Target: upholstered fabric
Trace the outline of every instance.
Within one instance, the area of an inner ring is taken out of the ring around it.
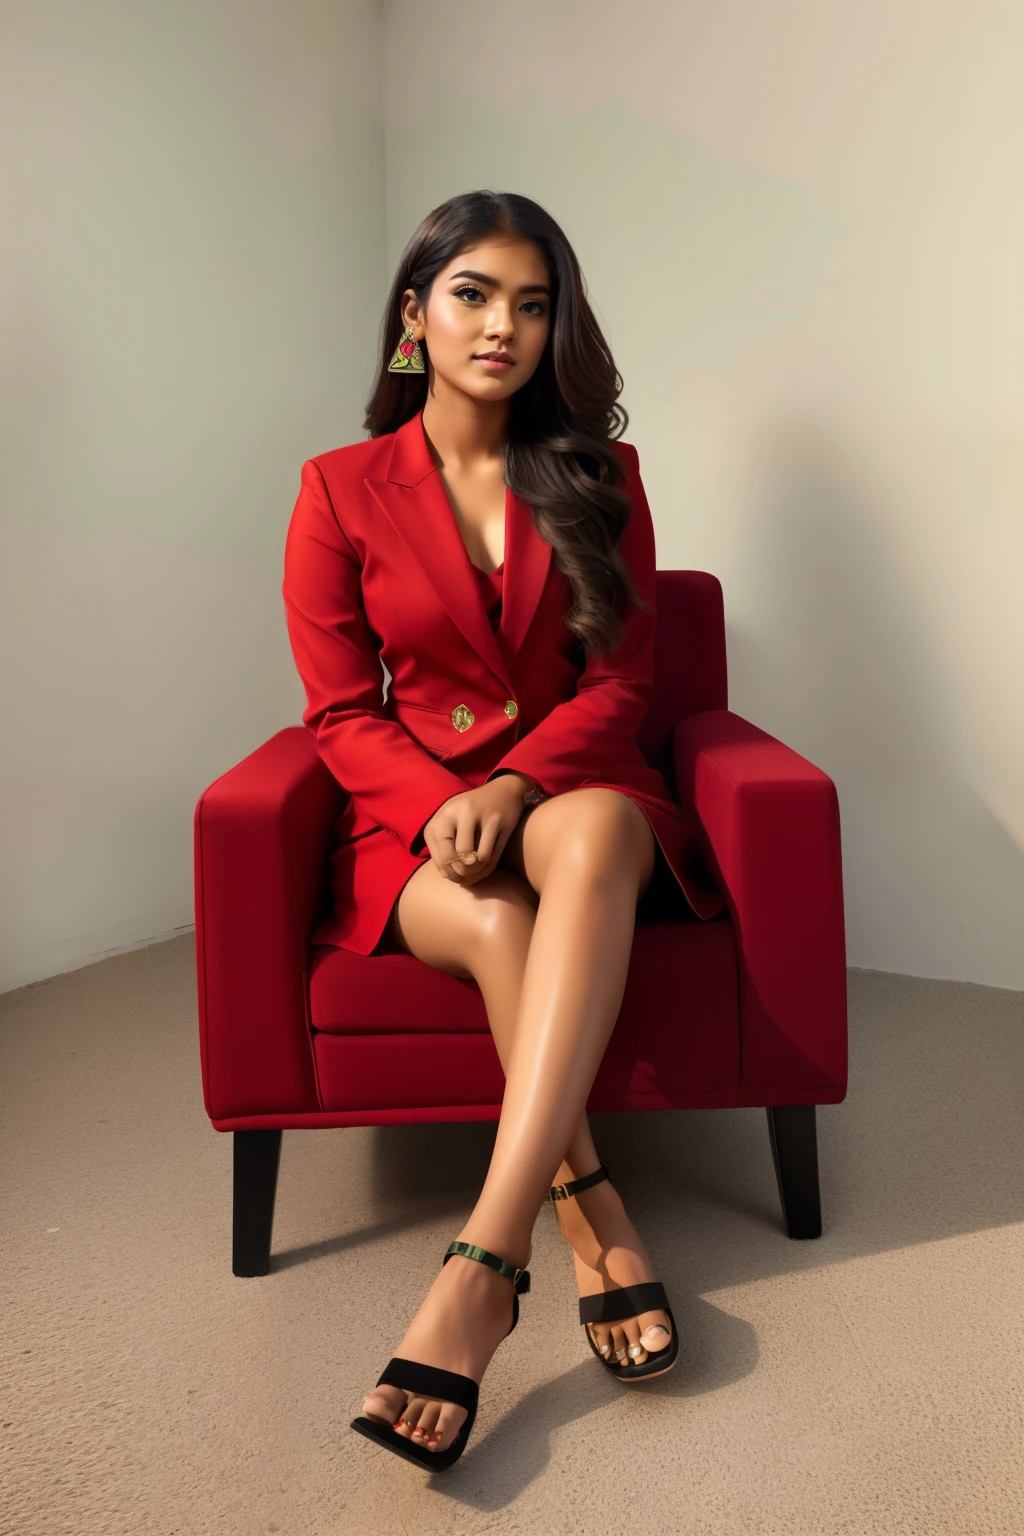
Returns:
[[[694,810],[700,851],[725,904],[721,915],[706,922],[654,910],[638,919],[622,1008],[590,1097],[591,1109],[712,1107],[841,1102],[847,1089],[845,961],[839,814],[834,784],[820,769],[727,708],[721,587],[707,573],[659,571],[654,698],[637,740]],[[217,1130],[497,1118],[502,1073],[477,989],[404,954],[364,955],[311,941],[330,904],[331,837],[345,796],[304,725],[280,731],[206,788],[195,809],[195,897],[199,1033],[204,1103]]]

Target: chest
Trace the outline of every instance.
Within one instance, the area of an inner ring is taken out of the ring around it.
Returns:
[[[446,469],[439,472],[457,525],[472,564],[483,573],[493,572],[504,561],[506,537],[505,518],[506,489],[502,472],[493,470],[469,475]]]

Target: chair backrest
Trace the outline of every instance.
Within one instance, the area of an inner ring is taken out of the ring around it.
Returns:
[[[668,755],[674,724],[696,712],[728,708],[727,673],[723,594],[720,582],[710,573],[688,570],[658,570],[656,590],[657,610],[653,700],[637,739],[649,765],[660,769],[672,784]]]

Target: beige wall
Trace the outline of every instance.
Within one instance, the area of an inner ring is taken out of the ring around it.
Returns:
[[[1024,11],[992,0],[711,4],[524,1],[507,10],[445,0],[292,5],[109,3],[89,20],[69,1],[24,9],[6,49],[0,106],[13,159],[17,239],[4,274],[0,719],[4,728],[0,989],[162,937],[192,923],[191,812],[201,788],[301,710],[279,599],[282,544],[303,457],[358,437],[382,300],[399,251],[422,214],[452,192],[482,186],[520,190],[547,205],[574,242],[626,384],[624,396],[657,526],[660,565],[715,570],[726,586],[733,707],[808,755],[836,779],[842,811],[851,963],[1024,987],[1024,729],[1020,701],[1024,358],[1021,58]]]
[[[304,458],[359,436],[385,282],[383,138],[378,103],[379,7],[370,0],[296,0],[287,7],[222,0],[8,6],[0,76],[4,208],[13,203],[14,244],[4,241],[0,485],[0,707],[3,828],[0,834],[0,991],[169,935],[193,923],[191,817],[201,789],[276,730],[299,719],[302,696],[287,643],[280,593],[283,541]]]
[[[415,74],[386,99],[389,263],[424,212],[454,191],[480,186],[520,191],[545,204],[573,240],[625,382],[624,400],[656,524],[660,565],[714,570],[725,584],[733,707],[811,758],[837,781],[842,812],[851,964],[1024,988],[1024,606],[1018,596],[1024,562],[1024,118],[1024,9],[990,0],[791,0],[694,3],[528,0],[470,23],[459,0],[387,0],[383,60],[395,75],[417,22]]]

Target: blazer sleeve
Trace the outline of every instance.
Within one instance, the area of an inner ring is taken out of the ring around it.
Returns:
[[[631,604],[622,619],[623,633],[617,649],[605,656],[590,654],[579,677],[576,696],[555,706],[535,727],[519,739],[487,777],[505,770],[519,771],[533,778],[551,796],[579,787],[583,780],[603,777],[618,762],[635,760],[637,736],[652,700],[656,609],[656,551],[652,518],[639,471],[637,450],[630,444],[620,444],[626,470],[625,487],[631,496],[631,517],[618,545],[639,594],[649,603],[650,612]]]
[[[314,732],[319,754],[337,781],[366,808],[377,824],[391,831],[411,853],[423,826],[445,800],[471,787],[424,751],[397,722],[383,716],[384,668],[363,607],[360,562],[335,513],[323,476],[314,459],[302,465],[300,488],[286,538],[282,593],[291,648],[308,700],[301,721]]]

